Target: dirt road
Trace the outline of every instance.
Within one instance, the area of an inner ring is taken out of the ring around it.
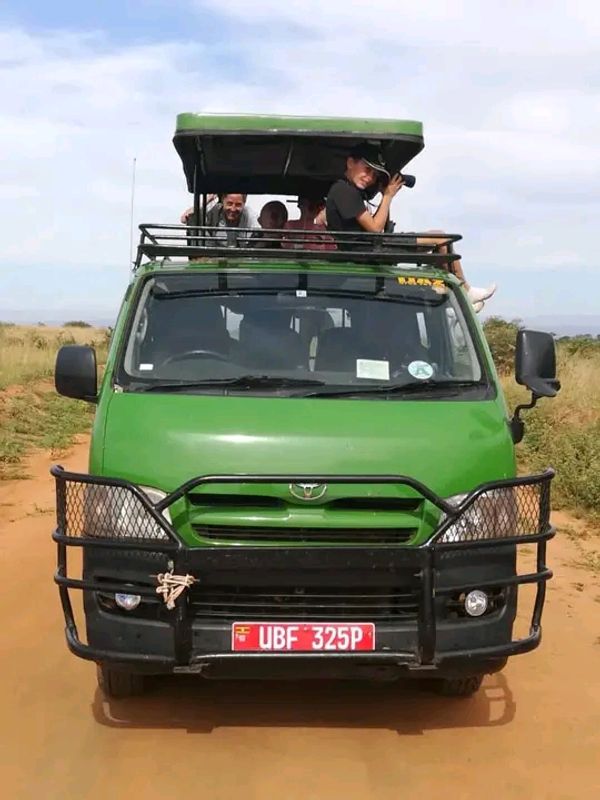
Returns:
[[[0,583],[1,731],[0,777],[3,798],[86,799],[184,798],[257,800],[327,798],[395,800],[402,797],[447,798],[600,798],[600,580],[592,572],[571,565],[581,555],[568,537],[560,536],[549,545],[554,573],[546,608],[543,646],[535,653],[513,659],[502,674],[486,678],[483,689],[471,700],[448,700],[426,693],[413,685],[369,687],[365,685],[212,683],[186,677],[159,681],[145,698],[107,703],[96,688],[94,666],[70,655],[64,643],[57,591],[52,582],[55,554],[49,534],[53,524],[53,486],[47,472],[52,459],[37,455],[30,464],[31,479],[0,485],[2,579]],[[84,440],[61,462],[72,469],[85,469],[86,449]]]

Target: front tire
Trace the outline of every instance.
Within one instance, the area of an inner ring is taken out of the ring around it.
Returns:
[[[127,671],[116,669],[106,664],[102,663],[97,665],[97,679],[99,687],[107,698],[122,699],[140,695],[144,690],[144,675],[133,673]]]
[[[483,678],[483,674],[479,674],[470,676],[440,679],[436,683],[436,688],[439,694],[446,697],[456,697],[465,698],[473,696],[481,686]]]

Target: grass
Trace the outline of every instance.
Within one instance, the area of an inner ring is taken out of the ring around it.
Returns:
[[[104,359],[108,343],[109,331],[103,328],[77,327],[24,326],[0,323],[0,391],[8,387],[46,378],[50,378],[53,374],[56,352],[63,344],[89,344],[95,347],[100,361]]]
[[[75,327],[70,329],[41,326],[23,326],[0,324],[0,480],[23,477],[22,460],[33,448],[41,448],[58,454],[72,443],[74,436],[89,429],[93,418],[93,407],[85,403],[61,397],[56,394],[50,380],[53,374],[56,351],[64,344],[89,344],[95,347],[99,362],[105,361],[109,333],[106,329]]]
[[[600,507],[600,348],[592,348],[588,351],[572,352],[568,346],[558,345],[558,374],[563,388],[555,398],[541,400],[535,410],[524,412],[526,431],[524,441],[518,448],[523,468],[536,470],[551,465],[558,471],[553,487],[555,505],[575,510],[598,520]],[[528,397],[527,391],[517,386],[511,377],[505,376],[503,383],[510,409]]]
[[[22,460],[32,448],[48,450],[57,455],[71,444],[75,435],[89,429],[93,418],[93,408],[88,404],[58,396],[50,386],[39,386],[6,396],[0,397],[0,480],[23,477]]]

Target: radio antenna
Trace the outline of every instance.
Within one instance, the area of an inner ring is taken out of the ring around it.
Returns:
[[[134,209],[135,193],[136,171],[136,157],[134,157],[132,167],[131,203],[130,208],[130,232],[129,255],[130,264],[133,264],[133,246],[134,224]]]

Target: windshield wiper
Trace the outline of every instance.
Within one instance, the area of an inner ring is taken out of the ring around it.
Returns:
[[[188,381],[157,383],[140,387],[137,391],[153,392],[151,391],[171,392],[182,391],[187,389],[216,388],[276,388],[295,388],[301,386],[325,386],[325,381],[303,378],[293,378],[282,376],[256,375],[249,374],[233,378],[219,379],[210,379],[199,381]]]
[[[430,380],[418,380],[407,383],[371,386],[342,387],[328,390],[312,392],[301,396],[306,397],[323,397],[348,396],[370,394],[395,395],[425,393],[436,393],[449,392],[454,393],[463,388],[487,387],[486,381],[444,380],[428,379]]]

